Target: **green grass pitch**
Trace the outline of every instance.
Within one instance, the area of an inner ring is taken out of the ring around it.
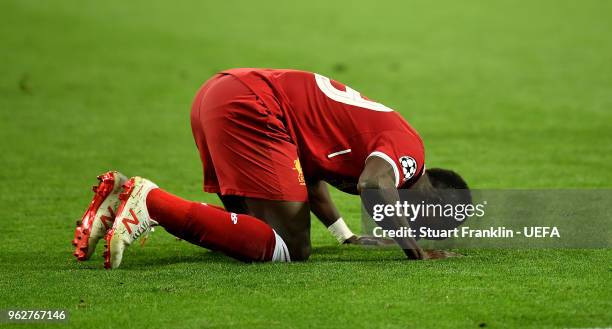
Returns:
[[[58,1],[2,0],[0,6],[0,307],[55,307],[70,310],[70,322],[56,327],[93,328],[327,328],[576,328],[612,326],[612,252],[608,250],[461,250],[465,257],[440,261],[404,262],[401,251],[339,247],[318,221],[313,222],[313,255],[307,263],[246,265],[175,239],[160,228],[144,246],[129,249],[120,270],[104,271],[100,254],[81,264],[74,261],[70,244],[74,223],[90,200],[95,175],[109,169],[150,178],[164,188],[186,198],[217,203],[217,198],[201,192],[201,169],[189,125],[189,106],[199,85],[218,70],[234,67],[301,68],[330,76],[401,112],[421,133],[426,144],[428,165],[455,168],[476,188],[611,188],[612,176],[612,1],[577,1],[352,1],[348,2],[310,1]],[[342,213],[354,230],[359,228],[359,199],[333,192]]]

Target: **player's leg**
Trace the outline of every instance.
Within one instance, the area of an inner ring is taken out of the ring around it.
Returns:
[[[123,192],[120,196],[121,201],[113,227],[106,236],[107,248],[105,255],[105,267],[114,269],[120,265],[125,248],[142,235],[147,233],[152,226],[159,224],[172,234],[182,239],[206,248],[223,252],[232,257],[244,261],[290,261],[289,253],[283,239],[268,225],[263,221],[248,215],[228,212],[219,207],[186,200],[159,189],[155,184],[141,177],[134,177],[127,182]]]
[[[301,260],[305,260],[309,257],[311,249],[310,238],[310,212],[308,204],[304,202],[280,201],[251,198],[231,195],[219,195],[226,210],[232,212],[239,214],[246,214],[261,219],[274,229],[274,231],[282,237],[287,246],[293,261]]]
[[[286,253],[286,246],[283,241],[272,228],[263,221],[251,215],[229,212],[219,207],[185,200],[160,189],[156,189],[147,197],[147,205],[152,217],[156,219],[162,227],[172,234],[187,241],[205,248],[222,252],[234,258],[244,261],[288,261]]]
[[[269,200],[230,195],[222,195],[218,194],[226,210],[232,212],[239,214],[246,214],[261,219],[274,229],[274,231],[282,237],[287,246],[293,261],[305,260],[309,257],[311,249],[310,238],[310,211],[308,203],[303,202],[281,201]]]
[[[239,214],[211,205],[188,201],[173,195],[160,189],[152,189],[147,198],[147,210],[151,217],[169,232],[182,239],[205,248],[223,252],[232,257],[244,261],[273,261],[306,260],[310,254],[310,219],[308,202],[275,201],[249,198],[244,198],[248,214]],[[241,196],[234,199],[243,199]],[[285,254],[288,249],[289,255]]]
[[[228,211],[240,214],[245,214],[254,215],[248,211],[244,197],[232,195],[222,195],[218,193],[219,198],[221,201],[225,209]]]
[[[292,261],[302,261],[308,259],[311,251],[310,232],[310,210],[307,202],[284,201],[269,200],[250,198],[245,198],[245,202],[250,214],[265,221],[270,226],[282,237],[288,248]]]

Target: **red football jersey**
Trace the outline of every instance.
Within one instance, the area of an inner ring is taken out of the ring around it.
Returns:
[[[274,115],[285,121],[289,134],[297,146],[299,159],[307,181],[324,180],[346,192],[357,193],[356,184],[369,156],[378,156],[390,163],[393,168],[396,186],[400,188],[409,187],[424,171],[424,147],[420,136],[397,112],[379,103],[370,100],[348,86],[315,73],[294,70],[261,69],[241,68],[221,72],[236,77],[254,92]]]

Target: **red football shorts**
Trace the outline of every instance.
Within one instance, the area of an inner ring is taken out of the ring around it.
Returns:
[[[204,188],[206,192],[274,200],[297,201],[307,202],[308,198],[304,178],[297,153],[297,149],[289,135],[280,108],[268,109],[249,88],[231,75],[217,74],[203,85],[198,92],[193,103],[191,114],[191,124],[194,138],[198,148],[203,166]]]

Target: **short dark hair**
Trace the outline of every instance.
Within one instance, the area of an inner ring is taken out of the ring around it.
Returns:
[[[453,206],[463,204],[463,205],[472,204],[472,196],[468,186],[464,179],[455,171],[438,168],[426,169],[427,178],[433,189],[428,191],[424,198],[429,204],[449,204]],[[411,228],[417,229],[423,226],[436,230],[450,230],[462,225],[465,221],[458,221],[451,218],[437,217],[421,217],[415,222],[411,223]],[[442,240],[445,238],[425,238],[431,240]]]
[[[437,189],[470,189],[465,181],[459,174],[454,171],[446,169],[436,168],[432,168],[430,169],[426,169],[426,173],[432,186]]]

